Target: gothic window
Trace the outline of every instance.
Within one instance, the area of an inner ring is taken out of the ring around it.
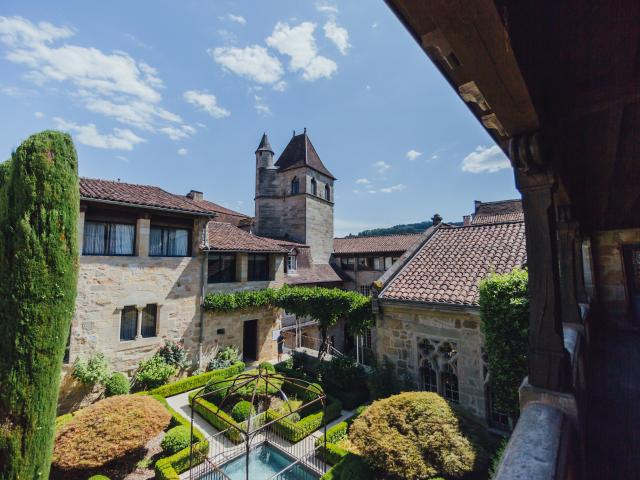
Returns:
[[[445,368],[441,373],[441,377],[443,394],[444,398],[455,403],[459,403],[459,391],[458,378],[453,367],[449,364],[446,364]]]
[[[329,201],[331,200],[331,196],[330,187],[327,183],[324,188],[325,190],[325,198],[328,202]]]
[[[291,182],[291,195],[295,195],[299,193],[300,186],[299,181],[300,180],[296,177],[295,176]]]
[[[317,196],[317,183],[315,179],[312,179],[311,182],[311,194],[315,196]]]
[[[420,369],[421,373],[422,385],[423,390],[433,392],[438,392],[438,384],[436,371],[431,366],[430,362],[425,361]]]
[[[287,273],[296,273],[297,269],[297,255],[295,251],[293,252],[288,254],[287,261]]]

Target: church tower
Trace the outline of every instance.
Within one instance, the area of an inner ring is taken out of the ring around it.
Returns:
[[[311,142],[305,129],[302,134],[294,135],[276,162],[273,162],[274,154],[265,133],[256,152],[255,231],[259,235],[292,240],[309,245],[314,264],[328,263],[332,252],[334,231],[333,218],[334,196],[334,184],[335,178],[324,165]]]

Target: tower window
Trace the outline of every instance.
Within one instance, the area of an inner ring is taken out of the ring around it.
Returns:
[[[330,187],[327,183],[324,188],[325,192],[325,198],[328,202],[329,201],[331,200],[331,196]]]
[[[300,187],[298,178],[296,177],[294,177],[291,183],[291,194],[294,195],[298,194],[299,192]]]
[[[290,253],[287,258],[287,273],[295,273],[297,270],[297,257],[295,253]]]
[[[315,196],[317,196],[317,183],[315,179],[312,179],[311,182],[311,194]]]

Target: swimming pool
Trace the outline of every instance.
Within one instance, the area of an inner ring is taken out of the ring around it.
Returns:
[[[294,460],[276,448],[268,444],[263,444],[249,453],[249,478],[252,480],[267,480],[294,462]],[[221,470],[232,480],[246,480],[246,456],[242,455],[221,466]],[[317,480],[320,476],[298,464],[297,466],[277,478],[284,480]],[[204,476],[199,480],[206,480],[209,476]]]

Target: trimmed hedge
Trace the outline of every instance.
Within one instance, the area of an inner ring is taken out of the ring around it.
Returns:
[[[90,476],[88,480],[110,480],[109,477],[99,474],[97,475]]]
[[[242,440],[242,436],[238,430],[229,427],[233,426],[237,426],[238,424],[234,419],[216,405],[202,398],[197,398],[193,404],[194,411],[198,413],[209,423],[215,428],[220,431],[225,431],[225,436],[235,443],[240,443]]]
[[[147,393],[154,395],[160,395],[164,397],[169,397],[195,389],[204,386],[208,383],[216,378],[221,380],[243,372],[246,365],[242,362],[237,362],[232,365],[223,369],[215,370],[185,378],[154,389]]]
[[[362,457],[352,453],[347,452],[344,457],[323,475],[320,480],[369,480],[375,477],[373,473]]]
[[[275,425],[275,429],[279,435],[293,443],[296,443],[309,435],[326,423],[328,423],[340,416],[342,409],[342,405],[340,401],[332,397],[328,397],[328,402],[326,409],[326,419],[322,410],[304,417],[298,422],[292,422],[286,417],[277,421]],[[272,410],[267,410],[267,421],[276,420],[282,416]]]
[[[356,410],[353,415],[352,415],[343,421],[329,428],[326,433],[327,441],[327,445],[336,443],[347,436],[349,427],[364,411],[367,407],[367,405],[361,405]],[[315,446],[321,446],[324,442],[324,435],[322,435],[316,439]]]
[[[189,446],[191,437],[190,428],[181,425],[172,428],[167,431],[161,443],[161,448],[165,454],[172,455]]]
[[[242,400],[236,403],[231,412],[232,417],[238,422],[242,422],[248,419],[251,415],[255,413],[253,406],[250,401]]]

